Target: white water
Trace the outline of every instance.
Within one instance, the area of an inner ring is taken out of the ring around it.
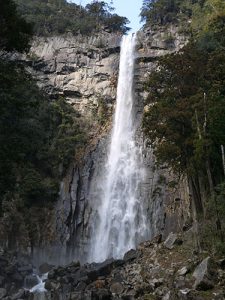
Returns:
[[[99,223],[94,231],[89,260],[99,262],[111,257],[118,258],[123,257],[124,253],[130,249],[135,248],[139,242],[143,240],[148,234],[146,221],[142,207],[140,191],[139,187],[142,181],[144,174],[141,156],[141,150],[136,144],[135,140],[136,126],[134,120],[134,107],[133,84],[135,56],[136,35],[123,36],[121,47],[119,79],[117,93],[117,101],[110,146],[107,162],[105,168],[105,180],[101,183],[103,190],[100,196],[101,204],[98,211]]]
[[[45,282],[48,277],[48,273],[46,273],[40,276],[36,275],[38,280],[38,284],[33,287],[29,290],[34,296],[34,300],[44,300],[46,299],[45,294],[48,291],[45,288]]]

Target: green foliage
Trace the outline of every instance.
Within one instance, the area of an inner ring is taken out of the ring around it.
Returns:
[[[127,18],[112,13],[113,9],[108,4],[103,1],[94,1],[85,7],[73,3],[69,3],[65,0],[53,0],[49,1],[37,0],[14,0],[18,6],[18,10],[26,20],[33,23],[34,27],[34,31],[36,35],[42,35],[47,36],[55,34],[63,34],[67,32],[71,32],[74,34],[82,33],[83,34],[90,34],[95,31],[97,31],[101,28],[104,27],[113,32],[118,31],[124,33],[129,29],[125,26],[128,22]]]
[[[32,34],[32,29],[30,24],[29,24],[22,18],[17,14],[16,7],[15,3],[11,0],[0,0],[0,49],[8,51],[16,50],[21,52],[29,49],[29,41]]]
[[[201,227],[201,245],[205,250],[210,251],[218,255],[225,255],[225,246],[224,242],[225,236],[225,217],[224,219],[225,211],[225,182],[220,183],[215,189],[216,192],[214,198],[211,197],[207,203],[206,208],[206,219],[204,222],[204,226]],[[218,229],[219,226],[219,231]]]
[[[1,145],[0,152],[0,194],[1,202],[10,195],[18,194],[23,201],[25,206],[42,205],[46,203],[54,202],[57,198],[59,186],[59,182],[75,153],[76,148],[82,146],[85,141],[85,137],[81,129],[77,113],[61,99],[51,103],[45,95],[41,93],[32,79],[22,67],[12,63],[0,62],[0,97],[1,101],[0,110],[0,141]]]
[[[172,23],[177,23],[183,21],[187,21],[187,19],[191,17],[192,13],[193,5],[199,1],[195,0],[144,0],[141,12],[141,17],[144,22],[148,25],[152,26],[156,25],[164,25]]]
[[[224,52],[225,42],[225,13],[224,4],[219,0],[206,0],[192,4],[192,13],[193,23],[191,23],[192,37],[187,45],[177,53],[165,56],[159,60],[157,68],[151,74],[146,84],[148,95],[143,123],[143,129],[153,149],[158,161],[171,167],[175,172],[187,174],[194,202],[199,213],[205,212],[207,200],[210,195],[216,209],[213,213],[214,219],[204,220],[205,229],[209,228],[207,222],[215,227],[218,233],[218,248],[221,243],[221,231],[217,225],[224,222],[223,214],[218,215],[218,211],[223,211],[223,208],[219,205],[220,201],[215,197],[215,187],[224,181],[221,145],[225,145],[225,88],[225,56]]]

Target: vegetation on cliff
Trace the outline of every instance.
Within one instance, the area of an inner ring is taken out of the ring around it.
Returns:
[[[0,110],[0,223],[0,239],[8,242],[8,246],[13,246],[17,243],[15,236],[19,237],[22,231],[24,236],[28,235],[30,240],[34,240],[34,236],[38,234],[38,226],[45,225],[43,216],[49,214],[53,203],[57,200],[60,180],[75,154],[85,141],[84,127],[80,120],[77,112],[61,98],[52,102],[38,87],[36,83],[20,63],[16,62],[11,62],[6,59],[4,52],[0,60],[0,97],[1,101]],[[4,31],[1,27],[0,45],[2,50],[12,50],[23,51],[29,49],[30,24],[17,15],[15,4],[11,1],[7,1],[3,6],[1,22],[5,24]],[[14,39],[15,33],[10,31],[15,31],[14,25],[17,26],[17,38]],[[42,213],[36,213],[42,207]],[[46,218],[45,222],[49,222],[49,218]]]
[[[223,149],[225,145],[225,91],[224,87],[225,81],[225,56],[224,52],[225,42],[225,5],[223,0],[207,0],[203,1],[191,1],[192,7],[191,37],[189,43],[177,53],[165,56],[158,62],[158,67],[150,76],[145,88],[148,92],[147,107],[143,122],[144,131],[153,147],[158,161],[166,164],[180,174],[188,175],[190,189],[198,215],[203,217],[205,223],[211,220],[211,234],[213,227],[222,243],[225,234],[224,203],[224,178],[225,174],[223,158]],[[157,14],[156,8],[164,2],[160,0],[154,2],[148,14],[153,15]],[[176,1],[180,5],[188,1]]]
[[[104,28],[111,32],[120,32],[124,33],[129,29],[126,25],[129,23],[128,19],[113,13],[113,8],[103,1],[94,1],[84,7],[74,3],[70,3],[65,0],[25,0],[27,1],[19,0],[15,0],[18,6],[18,11],[28,22],[33,23],[35,35],[44,36],[63,34],[71,31],[74,34],[90,34],[97,31],[102,28]]]

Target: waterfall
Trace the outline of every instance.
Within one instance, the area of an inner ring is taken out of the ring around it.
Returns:
[[[98,210],[98,221],[96,227],[93,231],[89,261],[99,262],[111,257],[118,258],[123,257],[124,253],[130,249],[135,248],[139,242],[145,239],[148,234],[148,228],[142,203],[141,204],[140,186],[143,180],[144,174],[144,169],[142,165],[141,149],[137,144],[135,137],[137,129],[135,118],[135,111],[133,89],[133,84],[135,57],[136,35],[132,34],[123,37],[121,47],[119,76],[117,92],[117,99],[110,144],[107,161],[105,167],[105,174],[103,182],[101,182],[102,188],[102,192],[99,196],[101,204]]]

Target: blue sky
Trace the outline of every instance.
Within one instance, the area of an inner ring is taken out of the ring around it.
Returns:
[[[115,8],[115,12],[120,15],[123,16],[127,17],[130,21],[131,23],[127,26],[131,27],[133,32],[138,31],[136,30],[140,29],[141,25],[139,22],[140,20],[139,16],[140,12],[140,9],[142,5],[142,1],[144,0],[113,0],[113,5]],[[73,2],[77,4],[81,4],[80,3],[84,6],[88,3],[93,2],[90,0],[71,0],[69,1]],[[110,3],[110,0],[105,0],[105,2]]]

